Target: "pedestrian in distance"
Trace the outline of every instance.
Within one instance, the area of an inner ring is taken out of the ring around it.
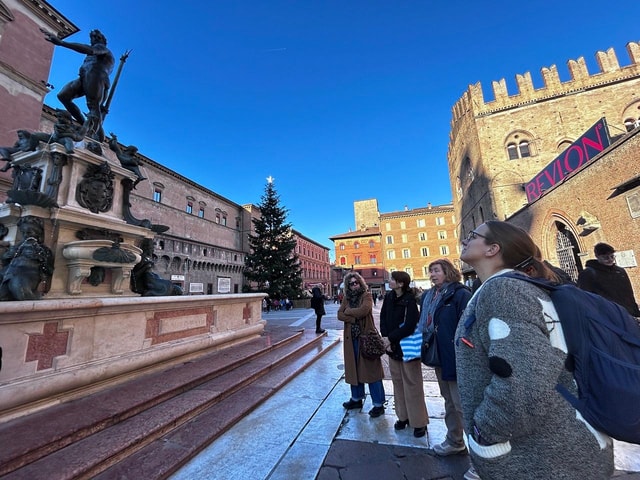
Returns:
[[[345,381],[351,386],[351,397],[349,401],[342,403],[347,410],[362,408],[365,395],[364,383],[368,384],[373,406],[369,413],[371,417],[375,418],[384,414],[385,393],[382,381],[384,374],[381,358],[367,358],[362,355],[359,346],[359,336],[375,328],[372,310],[372,299],[364,279],[357,272],[350,272],[344,277],[345,294],[337,313],[337,318],[344,323],[343,347],[344,351]]]
[[[459,323],[455,338],[457,375],[468,445],[474,467],[484,480],[521,478],[579,480],[587,478],[592,480],[609,479],[613,472],[613,452],[611,438],[595,430],[555,388],[559,385],[574,393],[578,393],[572,374],[566,367],[567,346],[557,312],[547,292],[529,282],[500,276],[536,259],[537,247],[527,232],[506,222],[488,221],[471,231],[462,244],[461,259],[475,269],[482,283],[469,302]],[[539,269],[548,268],[540,262]]]
[[[324,297],[319,287],[313,287],[312,291],[311,308],[315,309],[316,319],[316,334],[320,334],[325,333],[326,330],[321,328],[321,322],[322,316],[326,314],[324,306]]]
[[[445,424],[447,428],[446,436],[443,442],[433,446],[433,452],[441,457],[465,452],[462,409],[457,380],[454,339],[459,320],[471,296],[470,288],[465,286],[461,283],[462,275],[448,259],[439,259],[430,263],[428,267],[432,288],[424,292],[421,300],[420,331],[424,332],[429,328],[435,328],[436,344],[441,365],[434,367],[440,391],[445,403]],[[471,471],[465,478],[473,478]]]
[[[579,274],[578,281],[578,287],[582,289],[599,295],[622,306],[632,315],[636,317],[640,317],[640,311],[638,307],[630,280],[626,271],[622,268],[616,265],[615,250],[611,245],[604,243],[597,243],[594,248],[595,260],[591,259],[586,262],[586,268]]]
[[[394,390],[395,411],[398,418],[394,425],[395,430],[401,430],[410,425],[414,430],[413,435],[418,438],[425,436],[429,419],[424,397],[422,366],[419,358],[407,361],[400,344],[400,340],[414,333],[418,323],[419,313],[413,289],[410,287],[411,279],[409,274],[403,271],[392,271],[389,283],[391,289],[385,296],[380,313],[380,332],[382,336],[386,337],[388,345],[389,367]]]

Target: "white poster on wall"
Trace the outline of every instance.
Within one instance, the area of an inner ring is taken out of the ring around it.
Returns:
[[[219,277],[218,280],[218,287],[217,289],[218,293],[230,293],[231,289],[231,278],[229,277]]]
[[[189,286],[189,292],[192,293],[203,293],[204,291],[203,283],[190,283]]]
[[[636,267],[637,265],[635,255],[633,250],[629,250],[625,251],[615,251],[616,264],[621,267],[625,268]]]

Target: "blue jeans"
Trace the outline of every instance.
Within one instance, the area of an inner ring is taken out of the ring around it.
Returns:
[[[385,394],[382,379],[369,384],[369,391],[372,401],[374,407],[382,407],[385,401]],[[363,383],[359,383],[358,385],[351,385],[351,398],[354,400],[364,400],[365,396],[365,387]],[[354,352],[356,360],[356,365],[359,354],[359,343],[357,338],[352,339]]]

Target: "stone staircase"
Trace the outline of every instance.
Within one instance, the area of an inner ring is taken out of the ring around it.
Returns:
[[[255,407],[270,396],[338,342],[312,332],[284,327],[267,327],[262,337],[239,345],[210,353],[163,370],[141,376],[125,383],[0,424],[0,479],[155,479],[168,477]]]

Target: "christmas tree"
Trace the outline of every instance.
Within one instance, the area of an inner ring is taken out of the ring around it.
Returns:
[[[247,280],[257,286],[257,290],[268,293],[270,298],[300,298],[301,292],[302,276],[298,257],[295,251],[296,243],[291,224],[286,222],[287,210],[280,205],[280,199],[275,188],[272,177],[269,177],[261,202],[258,206],[261,214],[258,218],[253,218],[254,233],[249,234],[250,253],[246,257],[244,274]]]

